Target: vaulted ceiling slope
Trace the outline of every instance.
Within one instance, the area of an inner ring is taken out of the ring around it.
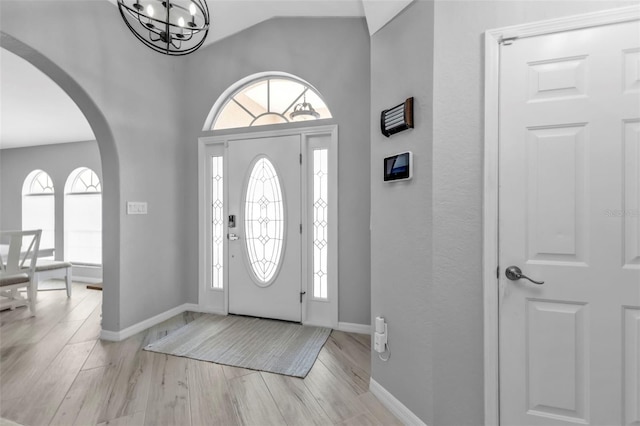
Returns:
[[[27,146],[81,141],[94,139],[93,133],[86,119],[75,104],[55,83],[29,63],[4,49],[0,49],[0,149]],[[370,35],[374,34],[414,0],[207,0],[212,18],[212,26],[205,43],[210,44],[230,36],[252,26],[275,17],[345,17],[366,16]],[[92,0],[111,2],[114,6],[114,13],[117,13],[116,0]]]
[[[94,140],[92,129],[83,114],[71,98],[55,83],[47,76],[25,60],[4,49],[0,49],[0,149],[49,144]]]

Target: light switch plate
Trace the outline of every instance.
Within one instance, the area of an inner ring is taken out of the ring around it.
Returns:
[[[147,202],[127,202],[127,214],[130,215],[146,215],[147,213]]]

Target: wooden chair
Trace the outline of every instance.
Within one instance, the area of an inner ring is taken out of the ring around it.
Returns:
[[[5,259],[0,252],[0,295],[3,299],[0,303],[0,309],[14,309],[20,306],[28,305],[33,317],[36,313],[37,284],[34,279],[41,234],[41,230],[34,230],[30,231],[0,231],[0,243],[8,242],[8,250]],[[17,291],[21,288],[27,288],[27,295],[26,299]]]

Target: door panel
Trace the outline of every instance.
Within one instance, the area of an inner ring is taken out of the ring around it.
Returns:
[[[640,92],[639,79],[640,25],[638,21],[520,39],[501,47],[499,241],[500,291],[500,420],[504,425],[638,424],[638,363],[638,313],[640,309]],[[506,267],[519,266],[524,274],[545,283],[539,286],[523,278],[513,281],[505,277]]]
[[[235,215],[235,227],[229,227],[229,262],[229,313],[296,321],[301,321],[300,293],[301,289],[301,200],[300,135],[266,138],[247,139],[230,141],[228,151],[229,215]]]
[[[624,256],[623,263],[625,267],[638,269],[640,266],[640,120],[625,120],[623,131],[625,156],[625,162],[623,166],[624,174],[624,207],[625,212],[623,220]],[[616,212],[608,212],[612,215],[616,215]],[[640,56],[636,59],[640,62]]]
[[[585,419],[588,392],[586,384],[588,357],[586,333],[586,304],[571,303],[537,300],[527,300],[527,349],[528,355],[527,374],[528,390],[527,388],[528,411],[542,415],[564,416],[576,419]]]

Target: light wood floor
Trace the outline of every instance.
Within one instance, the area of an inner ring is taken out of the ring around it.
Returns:
[[[122,342],[100,342],[101,292],[74,283],[72,298],[68,300],[64,291],[39,292],[36,317],[30,317],[26,308],[0,312],[0,424],[45,425],[302,425],[338,424],[343,425],[400,425],[398,421],[368,390],[370,370],[370,340],[368,336],[333,331],[308,376],[301,379],[143,351],[142,347],[196,318],[200,314],[184,313]]]

